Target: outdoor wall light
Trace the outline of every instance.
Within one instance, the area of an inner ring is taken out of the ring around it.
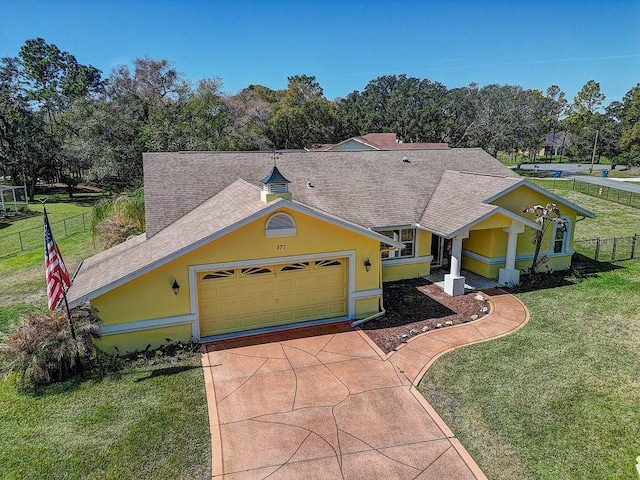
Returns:
[[[364,266],[367,272],[369,272],[371,268],[372,265],[368,257],[364,262]]]
[[[173,286],[172,284],[172,289],[175,295],[178,295],[180,289],[180,285],[178,284],[177,280],[174,279]]]

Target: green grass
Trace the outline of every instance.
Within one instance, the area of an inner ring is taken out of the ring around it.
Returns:
[[[55,201],[56,197],[49,197],[46,204],[48,216],[51,223],[81,214],[90,212],[93,205],[96,200],[103,197],[100,195],[87,195],[81,197],[75,198],[74,201]],[[35,202],[29,205],[29,210],[38,214],[24,219],[18,219],[21,217],[14,217],[15,219],[9,222],[0,223],[0,236],[4,236],[33,228],[42,228],[42,219],[43,205],[38,201],[46,197],[38,195]]]
[[[18,304],[28,304],[38,308],[46,307],[46,289],[43,250],[39,248],[13,256],[0,258],[0,308]],[[87,231],[73,236],[57,240],[58,245],[66,265],[72,276],[81,260],[96,252],[90,233]]]
[[[442,416],[489,477],[493,479],[636,479],[635,459],[640,453],[640,407],[640,378],[637,371],[640,351],[640,260],[632,260],[579,282],[570,280],[565,286],[521,293],[517,296],[530,308],[530,323],[518,332],[502,339],[461,349],[444,356],[429,370],[420,385],[420,390]]]
[[[0,332],[4,332],[8,331],[8,327],[15,322],[15,320],[24,314],[37,310],[37,309],[34,305],[25,303],[19,303],[17,304],[11,304],[3,306],[0,306]]]
[[[0,258],[6,258],[7,254],[17,254],[22,250],[28,252],[41,251],[43,238],[42,227],[43,229],[42,205],[38,203],[30,206],[31,214],[25,218],[16,217],[10,221],[0,221]],[[90,220],[91,204],[97,197],[93,196],[86,199],[79,199],[73,202],[63,202],[57,203],[47,202],[47,210],[52,230],[56,239],[60,244],[64,239],[86,231],[90,229]]]
[[[206,403],[200,363],[198,356],[173,363],[131,365],[123,372],[102,377],[92,375],[81,381],[70,381],[47,388],[41,395],[19,394],[10,382],[0,382],[0,478],[7,479],[203,479],[211,476],[211,455]]]
[[[10,226],[0,231],[0,246],[5,236],[19,231],[30,231],[24,238],[33,237],[36,248],[10,256],[0,257],[0,308],[18,304],[25,304],[32,305],[36,308],[46,307],[46,290],[44,272],[42,218],[41,214],[30,218],[13,221]],[[57,224],[52,228],[66,265],[71,275],[83,259],[96,253],[89,230],[84,231],[80,228],[78,233],[65,237]],[[47,206],[50,222],[71,217],[91,210],[91,204],[96,197],[89,196],[76,198],[72,201],[54,202],[51,198],[47,202]],[[32,210],[42,213],[42,204],[32,205]],[[4,320],[6,324],[11,318]]]

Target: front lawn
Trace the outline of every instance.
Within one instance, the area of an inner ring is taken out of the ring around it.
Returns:
[[[0,478],[7,479],[205,479],[211,476],[211,454],[206,401],[199,355],[174,362],[140,363],[128,367],[122,372],[101,377],[95,373],[82,380],[68,381],[47,388],[39,395],[18,392],[10,382],[0,382]]]
[[[531,319],[528,325],[516,333],[498,340],[457,350],[439,359],[422,380],[419,389],[452,429],[490,479],[538,478],[553,479],[636,479],[635,460],[640,453],[640,386],[638,374],[640,345],[640,259],[612,265],[582,281],[570,278],[567,286],[531,291],[517,295],[530,309]]]

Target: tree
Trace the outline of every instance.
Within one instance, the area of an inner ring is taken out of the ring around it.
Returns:
[[[368,83],[363,92],[354,91],[338,103],[339,115],[343,132],[348,136],[352,136],[375,132],[389,132],[396,133],[399,139],[405,142],[441,142],[447,140],[448,126],[445,110],[447,103],[447,89],[443,84],[413,77],[408,77],[404,75],[387,75],[376,78]]]
[[[231,122],[227,107],[223,101],[219,91],[221,84],[218,79],[203,79],[198,82],[195,92],[189,92],[183,105],[179,105],[178,122],[175,134],[176,138],[173,143],[181,150],[197,150],[204,151],[227,150],[229,146],[229,131]]]
[[[550,224],[556,224],[564,233],[567,221],[561,217],[561,213],[556,204],[550,203],[545,206],[540,205],[536,205],[532,207],[528,207],[523,210],[523,213],[534,214],[536,223],[540,226],[540,230],[536,230],[532,240],[535,247],[534,255],[530,269],[530,274],[535,274],[539,266],[547,260],[544,257],[540,262],[538,259],[544,235]]]
[[[628,150],[637,157],[640,156],[640,83],[639,83],[624,95],[622,103],[622,108],[620,114],[622,125],[621,140],[622,146]]]
[[[80,65],[71,53],[62,51],[55,45],[46,43],[45,39],[37,38],[25,42],[16,58],[3,58],[0,67],[0,81],[2,90],[0,103],[2,122],[2,161],[5,169],[11,170],[15,182],[18,173],[29,187],[29,196],[33,200],[36,181],[40,176],[55,180],[59,180],[69,173],[63,147],[68,135],[73,135],[74,131],[61,124],[62,114],[76,102],[95,94],[101,88],[100,71],[90,66]]]
[[[588,160],[592,154],[597,133],[605,121],[604,115],[598,111],[601,108],[606,96],[600,92],[600,84],[590,79],[582,88],[574,98],[565,122],[565,127],[571,135],[571,143],[567,148],[568,154],[576,158],[584,160]]]
[[[557,132],[560,127],[560,121],[567,107],[567,100],[563,91],[556,85],[552,85],[546,89],[545,98],[547,102],[547,112],[548,132]]]
[[[599,83],[593,80],[589,80],[581,89],[574,98],[572,108],[575,113],[581,114],[592,115],[596,113],[599,108],[601,108],[606,97],[601,92]]]
[[[135,59],[133,63],[133,72],[126,66],[121,66],[113,70],[106,82],[104,90],[88,112],[86,121],[90,123],[90,138],[95,144],[95,157],[92,167],[92,173],[96,179],[115,183],[119,189],[136,184],[142,179],[142,151],[174,151],[180,149],[182,139],[177,133],[180,115],[189,95],[189,87],[167,59],[156,60],[145,57]]]
[[[0,164],[4,172],[10,175],[14,184],[21,182],[29,185],[29,194],[32,200],[34,192],[36,180],[41,173],[45,172],[49,164],[49,154],[52,149],[49,143],[53,137],[47,134],[46,123],[42,112],[33,110],[30,106],[25,91],[22,87],[21,68],[19,60],[15,58],[3,58],[0,63]]]
[[[254,150],[267,149],[270,143],[266,135],[267,123],[272,114],[275,107],[277,92],[262,86],[251,85],[232,96],[225,96],[221,99],[229,116],[229,123],[227,131],[227,140],[229,144],[229,150]]]
[[[271,117],[267,122],[266,134],[275,148],[302,148],[313,143],[330,143],[335,141],[335,133],[338,123],[335,104],[324,98],[322,90],[313,76],[301,75],[288,77],[288,88],[282,92]]]
[[[547,127],[544,123],[545,109],[544,98],[538,90],[525,90],[518,86],[492,84],[481,88],[478,92],[476,110],[476,117],[466,130],[466,146],[479,146],[495,156],[500,151],[504,151],[514,154],[527,151],[535,153],[542,140]]]
[[[469,131],[477,119],[479,104],[478,94],[479,90],[477,84],[472,83],[465,87],[450,89],[446,94],[444,107],[445,121],[445,140],[453,147],[464,147],[469,146]]]

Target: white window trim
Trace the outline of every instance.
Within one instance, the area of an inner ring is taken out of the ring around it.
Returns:
[[[286,229],[273,229],[265,230],[265,237],[268,238],[275,238],[282,237],[295,236],[296,234],[296,228],[290,228]]]
[[[396,261],[416,258],[418,250],[418,229],[414,227],[392,227],[376,230],[376,233],[380,233],[386,231],[391,231],[399,233],[397,240],[394,234],[393,240],[405,244],[413,243],[413,251],[411,255],[403,255],[402,252],[404,249],[400,250],[400,249],[393,250],[389,252],[389,256],[382,258],[382,262],[392,261]],[[413,242],[408,242],[402,241],[402,230],[413,230]],[[394,253],[394,257],[390,255]]]
[[[560,252],[555,252],[556,233],[559,228],[558,224],[554,222],[553,229],[551,233],[551,239],[549,251],[549,254],[559,255],[569,253],[569,241],[571,232],[572,224],[571,219],[565,215],[561,215],[561,217],[565,222],[565,229],[562,242],[562,247]]]
[[[396,265],[414,264],[427,263],[431,263],[433,259],[432,254],[427,256],[417,257],[402,257],[386,258],[382,259],[382,267]]]
[[[296,223],[293,217],[287,213],[279,211],[281,212],[276,212],[267,218],[265,225],[265,238],[275,238],[292,236],[296,236]],[[288,228],[269,228],[269,224],[273,218],[278,216],[282,217],[285,216],[290,220],[294,227]]]

